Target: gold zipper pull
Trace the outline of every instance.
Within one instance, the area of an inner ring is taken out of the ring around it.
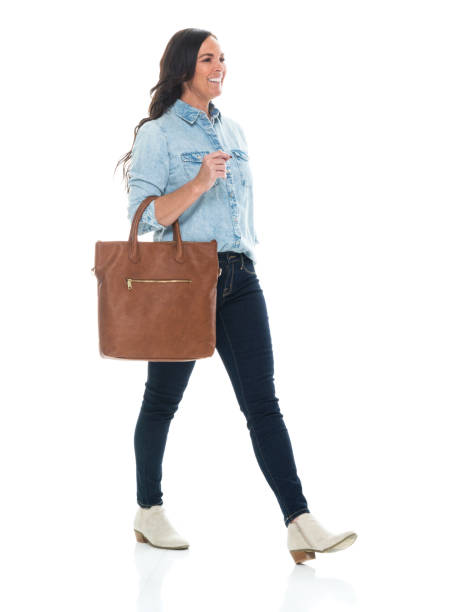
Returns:
[[[218,277],[221,275],[222,271],[221,267],[220,269],[219,267],[219,272]]]
[[[131,290],[132,288],[132,280],[133,279],[129,278],[127,280],[128,289]]]

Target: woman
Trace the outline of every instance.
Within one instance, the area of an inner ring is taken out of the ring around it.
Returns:
[[[273,355],[266,304],[255,268],[255,246],[258,242],[254,229],[252,178],[245,135],[238,123],[223,115],[211,101],[221,94],[227,70],[224,55],[216,38],[211,32],[190,28],[176,33],[169,42],[160,63],[160,80],[150,93],[155,92],[146,118],[136,127],[132,149],[122,158],[129,197],[128,217],[131,221],[140,203],[151,194],[155,196],[142,214],[137,234],[154,231],[154,241],[173,240],[172,224],[178,217],[183,239],[187,241],[217,241],[219,265],[222,271],[217,284],[216,347],[231,380],[240,408],[245,415],[256,459],[280,506],[288,530],[287,545],[296,563],[315,558],[315,552],[333,552],[348,547],[358,537],[352,530],[335,535],[325,530],[311,514],[298,476],[290,440],[275,394]],[[136,461],[138,507],[134,522],[136,540],[164,548],[182,549],[190,546],[169,523],[162,502],[161,480],[163,455],[170,423],[183,396],[195,363],[191,362],[148,362],[148,378],[134,437]],[[125,171],[125,163],[130,160],[130,167]]]

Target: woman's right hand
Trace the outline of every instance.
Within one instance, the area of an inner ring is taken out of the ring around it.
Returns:
[[[217,178],[226,178],[226,161],[232,157],[232,155],[228,154],[221,150],[220,150],[204,155],[200,169],[194,181],[202,191],[206,192],[213,186]]]

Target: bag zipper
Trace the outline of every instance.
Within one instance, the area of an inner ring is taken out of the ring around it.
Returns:
[[[182,279],[159,280],[147,279],[136,279],[128,278],[126,279],[128,288],[130,291],[132,288],[132,283],[135,282],[160,282],[164,283],[171,282],[192,282],[192,280]],[[222,272],[222,268],[219,268],[219,272],[218,276],[220,276]]]
[[[132,283],[135,282],[149,282],[160,283],[181,282],[192,282],[192,280],[186,279],[169,279],[165,280],[147,279],[136,279],[128,278],[126,279],[128,288],[130,291],[132,288]]]

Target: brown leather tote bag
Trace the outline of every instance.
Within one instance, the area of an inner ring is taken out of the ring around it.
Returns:
[[[99,348],[101,357],[154,361],[191,361],[212,356],[216,345],[216,305],[217,281],[221,271],[218,262],[216,239],[206,242],[182,241],[178,219],[173,224],[173,241],[149,242],[138,242],[138,225],[146,206],[158,196],[148,196],[139,206],[134,216],[128,241],[97,241],[95,245],[95,265],[92,269],[97,279]]]

